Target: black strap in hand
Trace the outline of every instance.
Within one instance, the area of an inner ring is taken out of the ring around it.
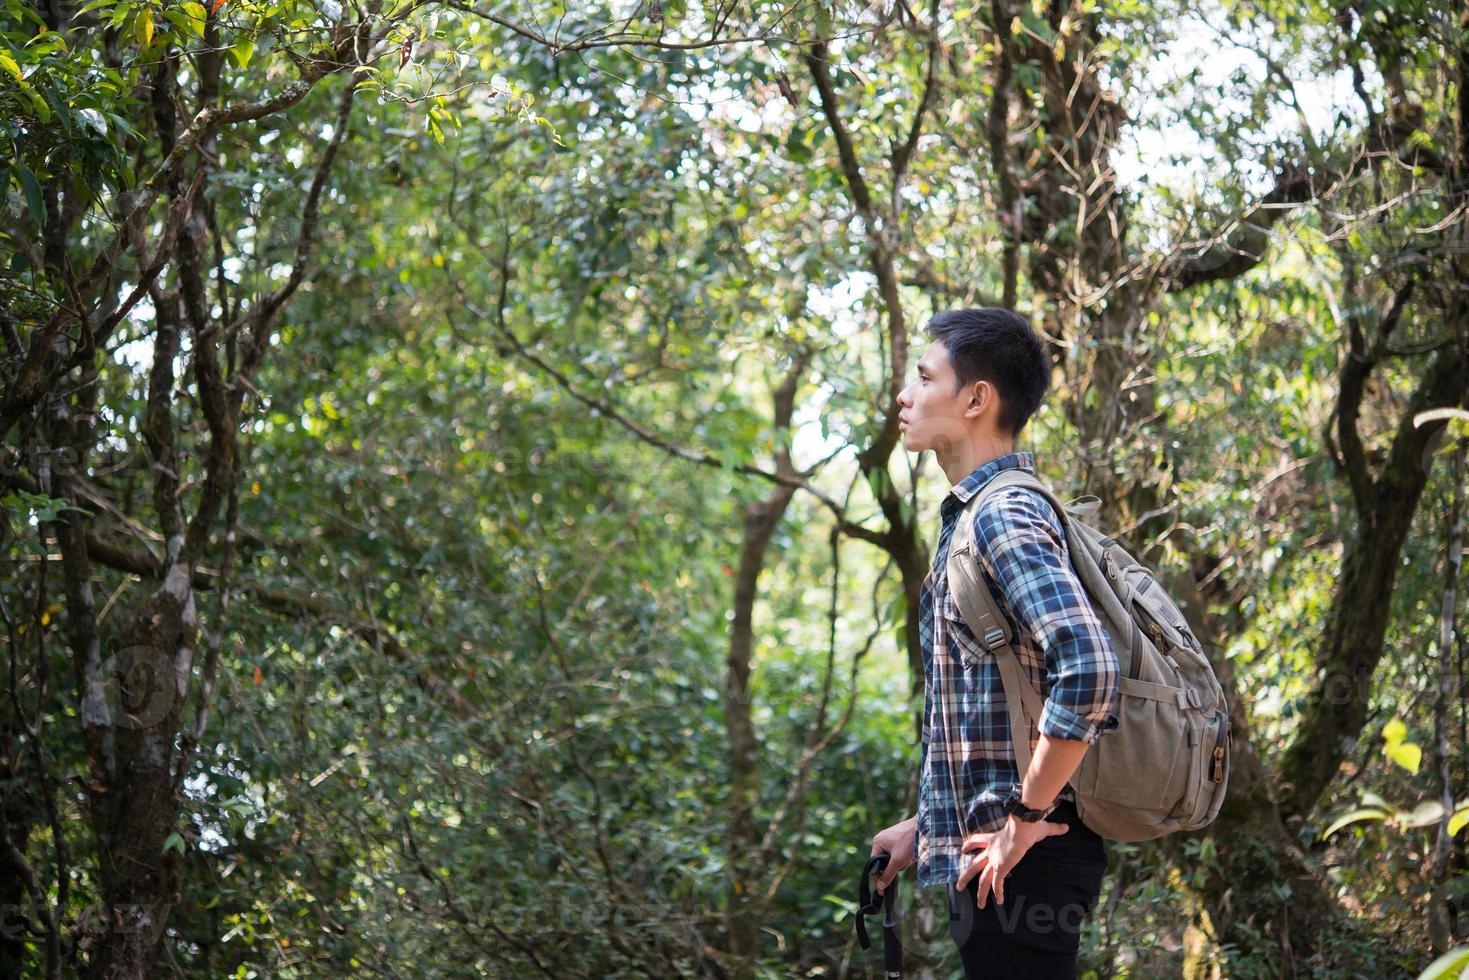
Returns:
[[[889,978],[901,978],[902,958],[902,947],[897,897],[898,881],[896,877],[889,884],[881,896],[874,897],[871,890],[870,880],[873,875],[881,875],[888,865],[889,855],[884,852],[871,856],[863,870],[859,885],[858,914],[856,920],[856,930],[861,948],[866,951],[871,945],[866,926],[865,916],[881,912],[883,916],[884,965],[885,975]]]

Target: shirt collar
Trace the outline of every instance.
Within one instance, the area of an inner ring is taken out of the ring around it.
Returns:
[[[1035,473],[1034,454],[1028,451],[1016,451],[992,459],[977,467],[966,477],[950,489],[943,502],[944,506],[963,506],[995,476],[1004,469],[1020,469]],[[949,504],[952,498],[958,504]]]

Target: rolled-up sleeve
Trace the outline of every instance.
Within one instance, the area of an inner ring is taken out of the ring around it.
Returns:
[[[1070,563],[1066,542],[1050,516],[1054,509],[1034,493],[1019,489],[1002,491],[999,497],[976,516],[974,528],[982,568],[1003,594],[1021,629],[1031,629],[1044,655],[1048,691],[1039,725],[1042,735],[1091,743],[1118,727],[1119,663],[1107,634]]]

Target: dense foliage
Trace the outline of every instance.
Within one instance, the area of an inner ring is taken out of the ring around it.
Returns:
[[[1061,491],[1104,498],[1100,521],[1168,575],[1231,689],[1237,734],[1230,807],[1209,834],[1118,846],[1082,960],[1094,976],[1409,976],[1469,939],[1469,730],[1461,564],[1469,409],[1469,22],[1461,5],[1405,0],[1325,4],[1014,0],[804,4],[266,0],[5,0],[0,37],[5,196],[0,217],[0,531],[6,668],[0,722],[0,971],[25,976],[861,976],[878,972],[851,937],[852,887],[876,831],[913,813],[917,756],[917,589],[931,554],[944,475],[896,444],[895,406],[931,311],[962,305],[1015,305],[1043,330],[1055,359],[1054,393],[1022,441]],[[913,973],[950,976],[958,969],[937,896],[907,891]]]

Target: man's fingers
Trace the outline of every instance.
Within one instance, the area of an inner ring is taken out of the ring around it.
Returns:
[[[874,873],[869,876],[872,880],[877,891],[880,895],[889,878],[886,866],[883,871]],[[870,857],[875,857],[881,854],[888,853],[887,849],[878,843],[879,838],[874,836]],[[891,867],[891,859],[890,859],[887,867]]]
[[[985,856],[982,852],[977,859],[971,862],[960,874],[955,886],[961,891],[965,890],[975,875],[983,871],[986,864]]]
[[[1069,829],[1069,825],[1062,823],[1055,823],[1047,822],[1048,836],[1056,836],[1066,833]]]
[[[991,889],[991,880],[993,869],[991,865],[986,865],[985,869],[980,874],[977,892],[977,904],[979,908],[985,908],[986,904],[986,900]]]
[[[995,874],[993,885],[994,896],[996,904],[999,905],[1004,903],[1004,876],[997,867]]]
[[[968,852],[982,849],[986,847],[991,843],[995,833],[993,832],[973,833],[961,844],[961,852]]]

